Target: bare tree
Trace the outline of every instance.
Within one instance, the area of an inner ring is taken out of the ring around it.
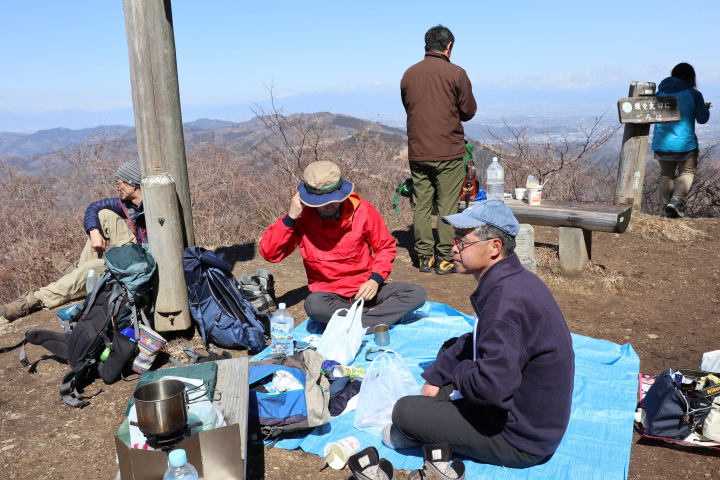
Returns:
[[[550,194],[553,198],[572,200],[586,200],[603,198],[617,158],[607,155],[599,157],[600,150],[617,135],[621,125],[605,126],[604,115],[595,117],[589,125],[581,123],[577,125],[579,133],[573,135],[566,133],[557,136],[548,132],[530,133],[527,125],[511,126],[503,119],[505,136],[490,131],[486,132],[496,141],[492,148],[497,149],[503,161],[507,183],[506,187],[524,186],[528,176],[532,175],[545,185],[545,195]]]

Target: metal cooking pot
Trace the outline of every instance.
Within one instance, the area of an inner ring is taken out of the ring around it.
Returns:
[[[179,380],[161,380],[146,384],[136,389],[133,395],[135,401],[139,430],[147,436],[164,436],[171,435],[182,430],[186,427],[188,419],[188,404],[200,400],[204,393],[197,398],[189,399],[185,383]]]

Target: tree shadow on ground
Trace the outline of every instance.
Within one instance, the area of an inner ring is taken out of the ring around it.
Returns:
[[[277,303],[285,303],[287,307],[292,307],[304,301],[304,299],[310,294],[309,290],[307,286],[302,286],[288,291],[284,294],[277,298]]]
[[[247,243],[243,244],[229,246],[219,247],[214,251],[219,254],[224,254],[226,261],[234,267],[236,263],[253,260],[257,254],[257,246],[253,243]]]

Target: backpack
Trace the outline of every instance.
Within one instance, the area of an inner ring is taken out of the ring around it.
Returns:
[[[81,307],[76,309],[70,320],[61,322],[66,332],[37,329],[26,332],[25,339],[20,343],[3,351],[21,347],[20,358],[22,364],[34,372],[37,363],[48,356],[42,357],[31,365],[25,354],[25,343],[43,346],[55,356],[67,361],[72,370],[64,376],[60,390],[61,398],[65,404],[81,408],[89,404],[85,400],[101,392],[84,396],[80,392],[98,376],[108,385],[119,380],[137,352],[137,343],[119,332],[131,325],[135,331],[134,338],[140,338],[138,319],[147,325],[146,311],[151,307],[155,295],[156,262],[145,246],[132,244],[110,249],[105,253],[106,271],[101,275],[93,289],[86,297]],[[101,356],[106,349],[110,350],[105,360],[101,362]]]
[[[259,361],[249,361],[249,382],[250,390],[248,411],[250,428],[268,438],[273,438],[283,433],[306,429],[326,424],[330,419],[329,403],[330,395],[328,379],[322,374],[321,369],[324,358],[316,351],[308,349],[290,356],[271,356]],[[276,390],[279,383],[300,385],[304,388],[281,391]],[[276,373],[285,372],[278,377]]]
[[[261,313],[243,296],[241,287],[232,273],[232,267],[225,261],[224,256],[200,247],[187,247],[183,256],[184,275],[188,290],[190,313],[197,326],[206,347],[211,343],[224,348],[243,348],[254,354],[265,348],[266,336],[269,331],[270,317],[267,313]]]
[[[720,394],[720,385],[707,378],[711,376],[718,377],[720,374],[698,370],[682,369],[674,373],[671,369],[667,369],[658,375],[642,399],[642,407],[645,413],[640,425],[635,425],[641,434],[657,437],[676,440],[684,440],[692,433],[702,431],[705,421],[711,410],[714,399]]]

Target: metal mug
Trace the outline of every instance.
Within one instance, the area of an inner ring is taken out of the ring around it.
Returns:
[[[381,346],[385,346],[389,345],[390,341],[389,326],[385,324],[380,324],[374,327],[374,338],[376,345]]]

